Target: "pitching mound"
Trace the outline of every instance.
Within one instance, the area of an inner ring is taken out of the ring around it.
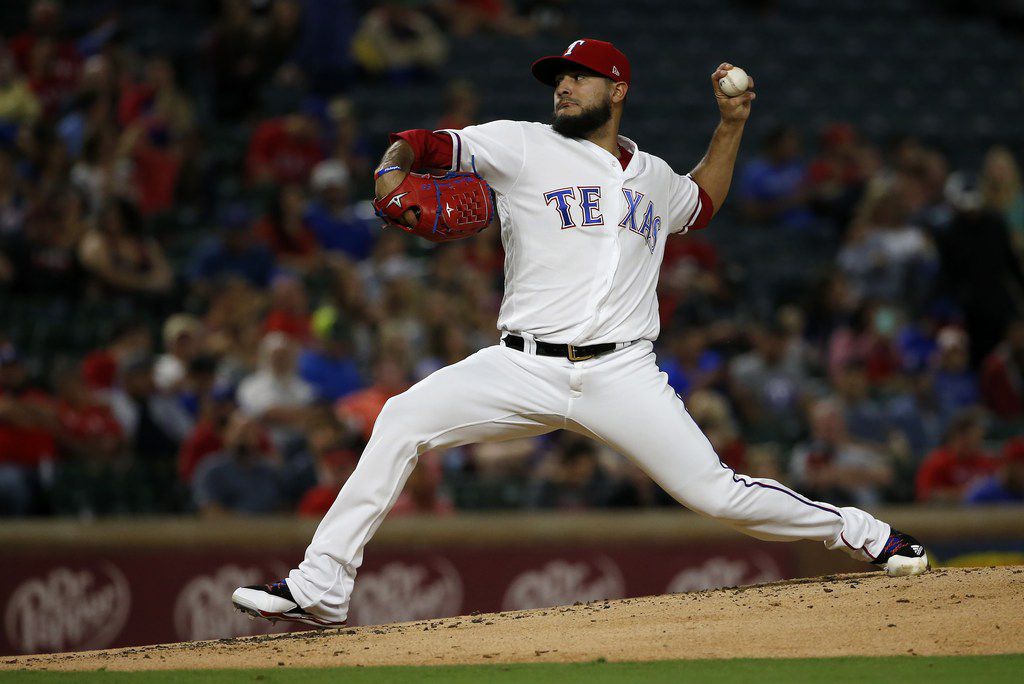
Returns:
[[[858,655],[958,655],[1024,652],[1024,568],[989,568],[943,569],[914,578],[890,578],[878,573],[840,575],[723,590],[597,602],[557,608],[468,616],[381,626],[6,659],[0,661],[0,668],[94,669],[129,670],[212,668],[256,668],[281,666],[400,665],[607,660],[624,661],[750,657],[812,657]]]

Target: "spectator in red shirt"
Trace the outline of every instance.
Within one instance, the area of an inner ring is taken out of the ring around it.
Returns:
[[[997,472],[989,477],[981,480],[966,493],[965,503],[973,505],[989,505],[1024,504],[1024,437],[1017,437],[1005,443],[999,462],[1000,466]]]
[[[1024,319],[1018,319],[1010,324],[1003,342],[992,351],[983,362],[981,373],[981,392],[986,406],[1002,419],[1011,420],[1024,420]]]
[[[406,390],[409,386],[408,373],[403,363],[392,354],[382,354],[377,360],[373,369],[374,382],[370,387],[347,395],[336,403],[335,409],[337,417],[363,435],[364,439],[369,440],[375,422],[388,399]]]
[[[173,64],[166,57],[156,56],[147,63],[145,72],[141,81],[123,86],[120,100],[118,104],[118,117],[122,126],[126,126],[142,118],[158,120],[164,123],[173,135],[178,136],[189,132],[193,128],[195,118],[192,104],[189,98],[178,86]]]
[[[40,467],[57,456],[57,446],[52,434],[58,430],[58,424],[50,396],[31,386],[27,371],[13,345],[0,343],[0,516],[30,514],[38,507],[41,493],[41,478]]]
[[[271,306],[264,324],[264,333],[281,332],[301,343],[309,341],[311,336],[309,304],[305,286],[301,280],[292,276],[281,275],[276,277],[271,284]]]
[[[119,142],[119,152],[130,164],[132,171],[132,184],[137,192],[140,213],[147,216],[172,209],[183,162],[182,156],[165,121],[153,118],[146,118],[138,121],[125,130]]]
[[[109,462],[124,453],[126,443],[124,433],[109,406],[98,399],[83,381],[81,372],[60,373],[56,383],[58,392],[57,415],[60,425],[63,445],[66,452],[89,460]]]
[[[297,511],[300,516],[319,519],[325,515],[337,497],[342,486],[354,470],[358,460],[358,455],[352,450],[336,450],[323,455],[317,462],[317,470],[319,483],[304,494],[298,505]]]
[[[115,328],[111,341],[105,348],[97,349],[87,354],[82,363],[82,377],[90,390],[109,390],[115,385],[120,365],[128,358],[139,355],[147,355],[152,351],[153,343],[151,331],[146,324],[136,320],[128,320]]]
[[[293,183],[281,187],[272,200],[267,212],[257,223],[255,227],[256,234],[274,254],[279,264],[305,274],[323,264],[323,255],[316,236],[306,222],[305,217],[306,198],[301,185]]]
[[[44,118],[49,120],[56,117],[64,106],[71,100],[75,93],[78,67],[78,62],[67,59],[67,55],[61,55],[61,44],[51,37],[40,37],[33,45],[30,56],[29,85],[41,104]]]
[[[37,465],[56,456],[56,446],[52,435],[57,428],[56,416],[51,396],[32,385],[27,370],[13,345],[3,344],[0,348],[0,458],[7,462],[16,462],[27,465]]]
[[[318,422],[310,430],[308,440],[309,452],[314,462],[317,484],[306,492],[301,498],[298,507],[298,514],[309,517],[322,517],[333,503],[342,487],[355,468],[358,461],[358,454],[346,446],[346,434],[343,428],[336,420],[331,419]]]
[[[32,6],[29,16],[29,29],[11,40],[8,46],[20,70],[29,75],[31,87],[42,103],[46,115],[53,115],[62,101],[71,95],[75,87],[80,60],[74,43],[61,37],[61,17],[59,4],[50,0],[38,0]]]
[[[121,154],[130,159],[133,173],[133,184],[138,192],[140,210],[145,216],[170,209],[173,205],[184,160],[180,142],[194,127],[194,109],[188,97],[178,88],[173,67],[167,58],[157,57],[148,62],[142,81],[124,84],[118,107],[118,120],[126,129],[120,142]]]
[[[944,503],[961,501],[964,495],[977,480],[990,474],[997,468],[998,462],[982,450],[985,428],[985,416],[979,409],[970,409],[958,415],[951,423],[944,444],[930,454],[921,465],[916,475],[916,498],[919,503]]]
[[[32,52],[38,41],[46,39],[59,40],[62,21],[60,4],[52,0],[37,0],[32,4],[29,14],[29,26],[27,30],[12,39],[9,44],[10,51],[14,56],[21,71],[26,72],[30,70]],[[78,56],[73,43],[69,41],[60,41],[57,46],[57,51],[62,60],[73,64],[77,62]]]
[[[223,434],[229,419],[236,407],[234,399],[234,389],[225,386],[215,388],[202,402],[199,420],[182,444],[178,454],[178,470],[180,478],[184,483],[190,483],[195,470],[205,457],[222,449],[224,445]]]
[[[273,184],[305,183],[312,169],[324,156],[320,141],[320,127],[314,116],[306,112],[296,112],[285,116],[266,120],[257,127],[251,138],[247,154],[246,167],[248,178],[254,184]]]
[[[808,182],[812,205],[819,214],[836,219],[838,225],[845,225],[850,218],[866,178],[864,161],[870,158],[870,154],[860,145],[857,132],[850,124],[843,122],[830,124],[821,135],[820,153],[808,166]]]

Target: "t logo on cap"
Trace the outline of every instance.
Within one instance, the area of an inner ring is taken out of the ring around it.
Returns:
[[[555,79],[560,71],[583,68],[617,82],[630,83],[630,65],[626,56],[611,43],[596,39],[588,38],[573,41],[561,55],[544,57],[533,63],[532,72],[539,81],[551,87],[555,86]]]
[[[583,45],[587,41],[583,40],[577,40],[572,43],[569,46],[563,54],[563,56],[571,55],[574,49],[579,46]]]

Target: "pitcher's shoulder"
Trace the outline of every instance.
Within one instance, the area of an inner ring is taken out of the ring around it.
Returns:
[[[477,134],[493,136],[509,135],[511,134],[520,135],[522,128],[523,122],[512,120],[500,119],[472,125],[459,129],[442,129],[442,131],[458,136],[465,136],[469,137]]]
[[[662,172],[674,173],[672,167],[662,158],[650,153],[640,150],[638,150],[636,154],[641,157],[649,168]]]
[[[531,136],[557,138],[563,137],[555,132],[550,124],[531,121],[521,121],[520,124],[524,133]]]

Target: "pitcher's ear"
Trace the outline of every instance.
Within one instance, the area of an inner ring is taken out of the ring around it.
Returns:
[[[611,98],[613,103],[618,103],[623,101],[629,88],[628,84],[624,82],[616,82],[612,84]]]

